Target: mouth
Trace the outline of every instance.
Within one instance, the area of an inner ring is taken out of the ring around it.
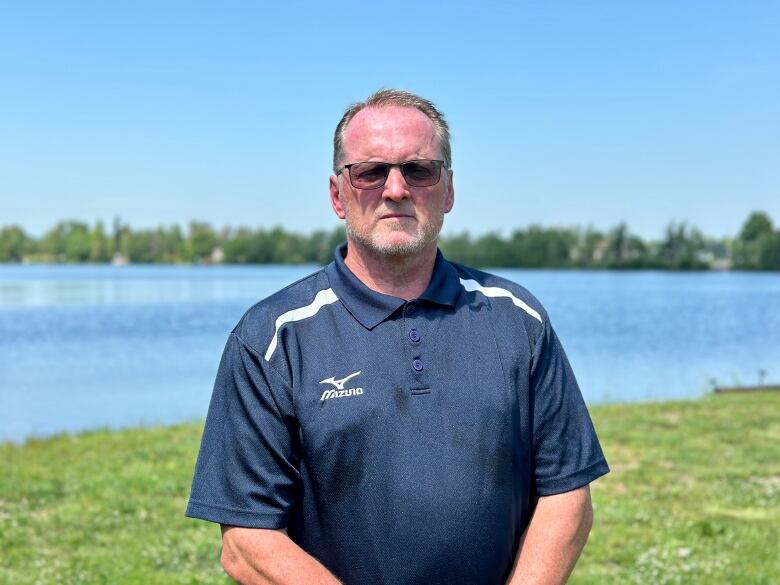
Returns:
[[[381,215],[379,219],[393,219],[410,218],[414,218],[414,216],[410,214],[407,214],[395,212],[388,212],[390,213],[385,213]]]

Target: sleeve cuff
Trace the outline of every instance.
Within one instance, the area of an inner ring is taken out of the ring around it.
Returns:
[[[606,460],[602,459],[587,467],[572,474],[566,476],[536,481],[537,495],[544,496],[553,495],[568,492],[586,485],[598,478],[608,473],[610,470]]]
[[[238,510],[215,505],[207,504],[190,499],[184,516],[196,519],[200,519],[225,525],[254,528],[282,529],[287,527],[287,514],[282,512],[272,513],[265,513],[247,510]]]

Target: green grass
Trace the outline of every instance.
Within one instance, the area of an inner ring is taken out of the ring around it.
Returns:
[[[614,583],[669,584],[778,584],[780,579],[780,392],[755,392],[707,397],[700,401],[600,407],[592,413],[613,473],[592,484],[595,516],[594,530],[570,583],[579,584]]]
[[[631,583],[654,584],[717,583],[780,584],[780,392],[721,395],[697,401],[600,407],[591,410],[613,473],[592,484],[596,522],[589,542],[571,580],[573,584]],[[22,446],[0,445],[0,584],[141,583],[230,583],[219,567],[219,530],[216,526],[182,517],[202,427],[196,424],[165,428],[89,433],[29,442]]]

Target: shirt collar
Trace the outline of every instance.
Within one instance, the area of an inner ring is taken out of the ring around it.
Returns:
[[[345,307],[365,328],[372,329],[387,318],[406,302],[404,299],[374,291],[357,278],[344,262],[348,244],[344,243],[336,248],[334,261],[325,268],[331,287]],[[420,295],[419,299],[443,305],[454,306],[460,292],[460,284],[458,275],[455,269],[444,257],[438,249],[431,279],[425,291]]]

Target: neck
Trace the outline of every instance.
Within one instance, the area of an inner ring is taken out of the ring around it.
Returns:
[[[355,276],[371,289],[378,292],[409,300],[417,298],[423,293],[429,284],[435,263],[437,247],[435,242],[422,252],[408,256],[394,256],[378,255],[358,245],[353,240],[348,240],[347,254],[345,258],[345,263]]]

